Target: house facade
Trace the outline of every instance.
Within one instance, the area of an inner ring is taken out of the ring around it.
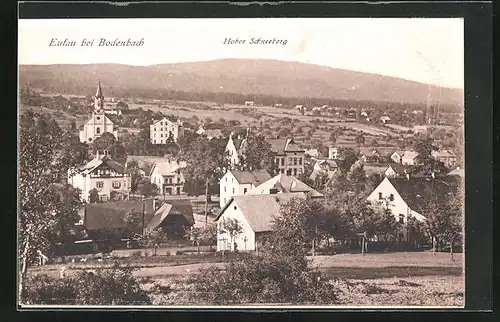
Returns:
[[[306,199],[305,193],[283,193],[285,194],[267,195],[235,195],[227,202],[215,220],[217,225],[217,251],[230,250],[256,251],[260,247],[259,242],[259,236],[272,232],[272,219],[280,212],[280,204],[286,203],[293,198],[299,198]],[[224,230],[224,222],[230,220],[236,220],[240,227],[242,228],[240,233],[232,237],[228,232]]]
[[[82,167],[76,168],[72,168],[68,170],[68,183],[81,190],[81,200],[89,201],[90,191],[94,189],[98,191],[99,200],[104,202],[115,198],[121,200],[128,199],[131,188],[131,175],[126,171],[125,167],[110,158],[106,151],[96,153],[95,158]]]
[[[330,149],[329,147],[329,153],[328,158],[331,159],[338,159],[339,157],[339,153],[338,148],[331,147]]]
[[[443,163],[447,168],[451,168],[455,166],[456,162],[456,156],[452,153],[450,151],[444,150],[442,151],[432,151],[431,155],[434,159]]]
[[[417,159],[418,153],[414,151],[405,150],[407,151],[397,151],[393,153],[390,157],[390,158],[393,162],[398,163],[404,165],[415,165],[418,163],[416,157]]]
[[[406,176],[407,173],[405,167],[400,164],[395,163],[390,165],[389,165],[384,172],[384,176],[392,178],[393,177],[401,177]]]
[[[444,203],[451,201],[454,197],[460,187],[460,176],[448,176],[435,178],[421,177],[412,178],[408,175],[404,177],[391,178],[387,177],[379,184],[367,198],[372,206],[380,209],[389,209],[394,216],[396,220],[403,224],[408,223],[408,218],[413,217],[418,221],[422,221],[426,220],[426,215],[431,209],[433,202]]]
[[[114,124],[106,115],[104,107],[104,95],[103,97],[100,81],[99,82],[94,100],[94,110],[90,118],[83,126],[79,133],[80,142],[90,144],[105,133],[111,133],[118,141],[118,130]]]
[[[168,139],[171,138],[175,142],[177,142],[179,138],[183,137],[184,133],[184,128],[181,121],[177,119],[177,122],[173,122],[164,117],[160,120],[155,121],[150,126],[150,140],[152,144],[164,144],[168,143]]]
[[[160,191],[161,195],[179,195],[183,194],[183,191],[185,180],[182,170],[187,166],[187,162],[174,160],[167,159],[167,160],[155,162],[151,169],[149,176],[150,176],[150,182],[156,185]]]
[[[234,138],[233,134],[232,132],[229,136],[228,142],[225,149],[229,156],[230,166],[233,167],[237,166],[240,162],[240,157],[243,156],[245,150],[246,142],[246,138],[242,138],[240,137]]]
[[[298,176],[304,173],[305,150],[295,143],[294,138],[289,138],[285,139],[271,139],[267,141],[271,144],[271,150],[274,155],[274,159],[276,164],[278,168],[279,173],[289,175]]]
[[[232,196],[239,195],[243,195],[257,186],[271,178],[270,174],[265,170],[246,171],[238,170],[228,170],[219,182],[220,184],[220,204],[221,210],[228,201],[229,201]]]

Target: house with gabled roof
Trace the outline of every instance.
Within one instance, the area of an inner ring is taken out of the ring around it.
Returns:
[[[183,188],[185,183],[185,179],[182,171],[188,164],[184,161],[175,160],[168,158],[161,161],[155,162],[151,168],[149,175],[150,177],[150,182],[158,187],[161,194],[164,195],[179,195],[183,193]]]
[[[230,165],[233,167],[237,166],[240,162],[240,157],[244,154],[246,143],[247,143],[246,138],[243,138],[238,136],[237,138],[233,137],[234,133],[231,133],[229,136],[228,142],[226,146],[225,150],[228,154],[230,159]]]
[[[419,221],[424,221],[431,207],[436,203],[446,203],[452,201],[461,187],[461,180],[459,176],[427,177],[412,177],[408,175],[404,177],[385,178],[373,191],[367,198],[373,207],[389,209],[397,220],[402,223],[407,223],[409,217],[413,217]]]
[[[170,237],[180,237],[184,236],[186,230],[194,224],[192,205],[189,200],[174,200],[162,201],[151,198],[143,200],[133,200],[90,204],[86,204],[84,208],[84,215],[83,226],[89,237],[97,239],[105,237],[112,238],[129,238],[136,234],[140,234],[144,231],[150,231],[161,228]],[[139,223],[132,226],[130,222],[127,222],[126,218],[129,213],[133,213],[138,217]]]
[[[114,160],[109,156],[107,151],[98,151],[93,159],[82,167],[72,168],[68,169],[68,183],[74,187],[80,189],[82,200],[88,201],[91,190],[95,189],[97,190],[100,201],[107,201],[114,198],[123,200],[128,199],[131,188],[131,176],[124,166]]]
[[[392,163],[385,169],[384,174],[387,177],[405,177],[407,173],[407,172],[406,168],[402,165],[397,163]]]
[[[416,165],[418,161],[417,160],[418,152],[414,151],[408,150],[401,151],[401,150],[393,153],[390,157],[392,161],[405,165]]]
[[[219,182],[220,190],[220,207],[222,208],[232,196],[237,195],[243,195],[257,186],[270,179],[271,179],[271,175],[264,169],[250,171],[246,170],[239,170],[233,169],[227,171],[225,175],[221,178]]]
[[[281,205],[288,202],[293,198],[297,198],[306,199],[306,194],[302,192],[296,192],[294,193],[244,195],[238,195],[232,196],[219,213],[215,220],[218,226],[217,233],[217,251],[228,250],[258,250],[261,244],[263,236],[272,232],[272,224],[273,218],[279,214]],[[243,231],[232,240],[229,235],[221,229],[224,221],[230,219],[237,220]]]
[[[447,150],[442,150],[438,151],[432,151],[431,154],[434,159],[443,163],[446,167],[450,168],[454,166],[456,162],[456,156],[451,152]]]
[[[323,198],[324,195],[310,187],[309,186],[293,176],[290,176],[282,174],[279,174],[274,177],[268,180],[257,186],[253,189],[246,193],[250,195],[271,194],[294,193],[302,192],[312,198]]]
[[[303,174],[304,172],[305,150],[296,143],[293,138],[287,138],[285,139],[268,139],[267,141],[271,146],[271,150],[274,155],[274,159],[277,166],[279,170],[279,173],[284,174],[297,176]]]
[[[181,138],[184,136],[184,128],[183,123],[178,119],[175,123],[165,117],[159,120],[155,120],[150,126],[150,140],[152,144],[165,144],[169,143],[169,139],[173,140],[173,142],[177,142]]]

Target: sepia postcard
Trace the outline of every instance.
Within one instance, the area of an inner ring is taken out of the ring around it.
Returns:
[[[118,19],[18,19],[18,302],[21,309],[89,307],[180,308],[201,307],[258,308],[463,308],[465,304],[464,153],[464,18],[358,18]]]

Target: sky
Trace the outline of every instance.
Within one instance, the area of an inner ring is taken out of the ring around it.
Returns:
[[[52,19],[19,20],[18,47],[18,64],[68,64],[117,63],[133,65],[150,65],[168,63],[202,61],[224,58],[255,58],[302,62],[349,70],[379,74],[448,87],[464,88],[464,41],[463,18],[255,18],[239,19]],[[145,40],[142,47],[98,47],[101,37],[110,40]],[[249,44],[252,38],[286,40],[286,45],[276,44]],[[49,46],[53,38],[62,41],[66,38],[76,42],[76,46]],[[225,38],[247,40],[241,45],[224,45]],[[80,46],[83,39],[94,39],[93,46]]]

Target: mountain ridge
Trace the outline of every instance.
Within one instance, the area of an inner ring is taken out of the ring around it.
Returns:
[[[98,78],[102,81],[104,88],[108,87],[108,93],[120,92],[135,88],[155,90],[172,90],[190,92],[221,92],[288,97],[303,97],[330,98],[344,100],[363,100],[397,102],[416,104],[426,103],[430,92],[431,103],[439,102],[442,104],[463,105],[463,89],[444,87],[389,76],[335,68],[313,64],[267,59],[240,59],[229,58],[206,61],[157,64],[141,66],[112,63],[28,65],[19,65],[19,83],[67,94],[77,94],[67,92],[79,88],[95,87]]]

